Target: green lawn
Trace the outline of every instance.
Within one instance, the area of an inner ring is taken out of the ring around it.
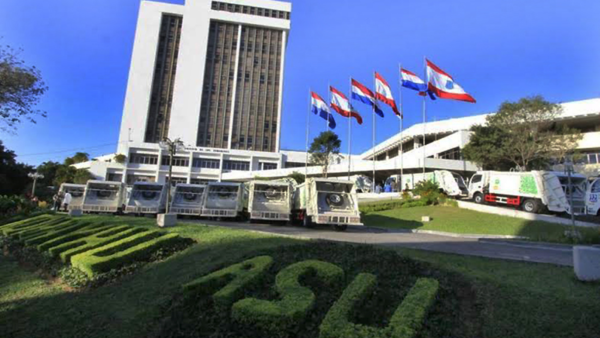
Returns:
[[[173,315],[182,310],[172,303],[179,296],[181,285],[210,272],[258,254],[271,254],[279,268],[297,257],[326,256],[349,272],[355,273],[351,263],[376,269],[380,255],[392,260],[397,259],[397,270],[405,269],[408,261],[382,250],[374,251],[368,247],[336,244],[322,244],[243,231],[186,224],[167,230],[194,239],[199,243],[162,261],[149,263],[133,274],[124,277],[115,283],[84,291],[71,291],[58,281],[48,282],[5,256],[0,256],[0,337],[134,337],[183,336],[182,332],[164,330],[173,327]],[[571,268],[548,265],[505,261],[401,249],[399,253],[420,262],[435,275],[440,274],[445,280],[465,284],[440,295],[443,308],[435,310],[433,319],[426,323],[427,329],[419,337],[440,337],[439,332],[447,332],[449,337],[597,337],[600,330],[600,283],[578,283]],[[93,217],[98,220],[153,227],[153,220],[141,218],[109,217]],[[194,331],[197,336],[210,336],[210,328],[200,313]],[[386,299],[389,293],[381,292],[373,299]],[[461,322],[461,331],[456,331],[454,323]],[[374,308],[374,304],[366,303],[365,308]],[[461,317],[472,318],[468,321],[458,321]],[[227,329],[221,329],[221,336],[226,336]],[[388,273],[399,273],[392,268]],[[324,297],[336,298],[336,294]],[[369,318],[357,318],[359,322]]]
[[[571,228],[563,225],[539,221],[533,221],[479,212],[447,206],[426,206],[420,207],[404,208],[367,213],[363,218],[365,225],[373,227],[393,229],[410,229],[429,230],[463,234],[508,235],[526,237],[530,240],[563,243],[570,241],[564,235],[564,231]],[[600,228],[577,228],[583,234],[585,243],[600,243]],[[426,223],[421,222],[421,216],[430,216],[432,220]]]

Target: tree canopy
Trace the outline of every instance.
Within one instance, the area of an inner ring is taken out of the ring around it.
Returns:
[[[18,52],[13,49],[9,46],[0,46],[0,130],[7,132],[15,132],[16,126],[24,120],[35,123],[37,117],[46,117],[46,113],[35,108],[39,102],[42,96],[48,89],[41,77],[40,71],[34,67],[25,65],[24,61],[18,58]]]
[[[31,181],[27,174],[33,172],[33,167],[16,161],[16,155],[13,151],[6,148],[0,139],[0,195],[15,195],[23,193],[27,185]]]
[[[485,126],[472,126],[473,133],[469,143],[463,150],[464,158],[476,163],[485,169],[504,170],[511,168],[517,168],[521,170],[544,169],[553,160],[562,160],[568,154],[573,152],[582,136],[580,132],[564,125],[557,125],[555,120],[562,112],[561,106],[547,101],[541,96],[523,98],[516,102],[503,102],[496,113],[487,117]]]
[[[310,164],[324,167],[323,168],[323,176],[327,177],[328,168],[330,164],[339,154],[341,145],[341,141],[338,136],[338,135],[331,131],[322,132],[322,133],[314,139],[309,148],[310,158]]]

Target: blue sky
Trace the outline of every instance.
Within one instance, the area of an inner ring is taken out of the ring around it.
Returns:
[[[428,1],[384,0],[303,0],[293,2],[292,29],[287,51],[282,129],[282,149],[305,149],[305,121],[310,87],[326,98],[328,83],[347,93],[350,75],[372,88],[372,72],[377,69],[390,83],[396,96],[398,91],[398,63],[422,76],[424,55],[451,75],[463,88],[477,99],[477,104],[446,100],[438,100],[428,105],[428,120],[466,116],[493,111],[504,101],[539,94],[554,102],[561,102],[600,97],[600,19],[600,1],[518,0],[436,0]],[[6,145],[17,152],[20,161],[35,164],[48,160],[62,160],[76,148],[96,155],[114,152],[116,147],[140,0],[75,1],[71,0],[2,0],[0,4],[0,43],[23,49],[21,56],[26,62],[39,68],[50,89],[38,108],[48,111],[48,118],[39,120],[38,124],[21,124],[16,135],[0,134]],[[371,113],[367,106],[356,103],[365,120],[363,126],[353,128],[353,153],[361,153],[371,147]],[[404,90],[405,127],[421,121],[421,99],[412,92]],[[398,131],[398,123],[391,110],[385,108],[386,118],[377,120],[377,141],[381,142]],[[347,123],[336,115],[343,151],[347,149]],[[311,115],[311,138],[325,129],[324,121]]]

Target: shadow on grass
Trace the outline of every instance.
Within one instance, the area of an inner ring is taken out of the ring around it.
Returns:
[[[422,222],[411,220],[406,220],[398,218],[385,216],[384,215],[371,213],[372,214],[367,214],[362,217],[362,220],[364,224],[370,227],[374,227],[407,229],[408,230],[417,229],[423,226]]]

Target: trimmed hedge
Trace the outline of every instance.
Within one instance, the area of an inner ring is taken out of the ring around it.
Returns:
[[[428,205],[428,201],[417,199],[410,199],[404,200],[387,201],[379,202],[364,203],[359,205],[359,212],[366,214],[373,212],[403,208],[406,208],[424,206]]]
[[[22,228],[17,229],[9,230],[5,232],[8,236],[22,240],[22,239],[33,236],[40,235],[52,229],[56,226],[60,224],[65,223],[69,221],[69,219],[65,217],[58,217],[60,218],[51,219],[37,224]]]
[[[30,246],[36,246],[45,242],[50,241],[54,239],[77,231],[85,227],[90,225],[90,222],[67,221],[69,222],[62,223],[52,228],[46,229],[42,233],[38,233],[34,235],[22,236],[21,239],[25,245]]]
[[[156,231],[144,231],[117,241],[95,249],[80,253],[71,257],[71,265],[81,270],[90,277],[112,270],[137,261],[148,259],[156,250],[166,246],[173,245],[183,239],[176,234],[166,234]]]
[[[106,225],[102,223],[88,223],[87,225],[77,230],[54,238],[37,245],[37,251],[48,251],[53,248],[62,245],[62,244],[72,242],[79,239],[90,236],[97,233],[114,227],[116,225]]]
[[[16,215],[6,218],[0,220],[0,227],[10,224],[25,220],[29,220],[42,215],[46,215],[51,213],[51,211],[43,210],[44,211],[39,211],[33,212],[29,214],[20,214]]]
[[[11,234],[23,231],[29,228],[37,225],[41,223],[47,222],[56,218],[54,218],[48,215],[44,215],[36,217],[4,225],[0,229],[1,233],[6,236],[11,236]]]
[[[376,277],[368,273],[360,273],[344,291],[341,297],[331,308],[321,324],[319,338],[375,338],[379,337],[406,338],[412,338],[416,336],[429,309],[435,300],[439,285],[435,279],[425,278],[419,278],[415,284],[393,314],[389,325],[383,329],[354,323],[350,321],[353,310],[373,294],[376,284]]]
[[[315,303],[315,295],[310,289],[300,284],[300,278],[310,273],[315,273],[317,278],[330,288],[342,287],[345,272],[339,267],[333,264],[317,260],[306,260],[286,267],[277,274],[275,288],[281,297],[280,301],[270,301],[253,298],[246,298],[235,303],[232,308],[232,318],[243,324],[257,326],[264,330],[275,332],[288,329],[301,324]]]
[[[213,294],[212,298],[216,308],[223,310],[228,310],[233,303],[244,296],[244,291],[248,288],[259,283],[273,263],[273,258],[269,256],[259,256],[211,273],[189,283],[183,285],[184,292],[191,293]]]

